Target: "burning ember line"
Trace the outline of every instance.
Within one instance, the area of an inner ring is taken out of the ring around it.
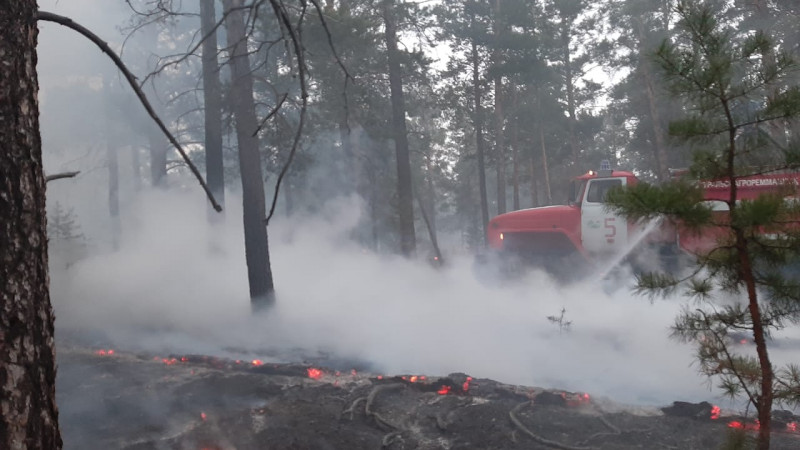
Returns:
[[[256,367],[262,366],[263,364],[264,363],[260,360],[256,359],[252,361],[252,365]]]
[[[720,418],[720,416],[721,410],[719,406],[715,405],[713,405],[711,409],[710,415],[710,419],[712,420],[716,420]]]
[[[732,421],[728,423],[728,428],[740,429],[748,431],[758,431],[760,428],[760,424],[757,419],[754,423],[744,423],[740,421]],[[797,433],[798,429],[797,422],[789,422],[783,431],[791,433]]]
[[[470,383],[473,379],[472,377],[468,376],[462,386],[462,388],[463,392],[467,392],[469,390],[470,384]]]
[[[450,392],[451,388],[451,387],[447,385],[444,385],[436,392],[440,395],[446,395]]]
[[[308,377],[312,379],[318,380],[322,378],[323,374],[323,373],[320,369],[314,368],[309,367],[307,370]]]
[[[109,350],[103,349],[101,349],[94,352],[96,355],[103,356],[113,356],[115,353],[113,349],[107,349]]]

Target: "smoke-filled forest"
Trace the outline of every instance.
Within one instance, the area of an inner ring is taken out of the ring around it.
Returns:
[[[38,178],[19,177],[22,192],[39,182],[44,215],[33,223],[0,187],[0,222],[5,220],[0,313],[0,361],[16,361],[6,346],[19,326],[10,310],[30,282],[45,289],[29,296],[38,309],[34,341],[58,366],[30,386],[0,369],[0,381],[14,391],[50,392],[55,378],[56,422],[65,448],[187,449],[191,448],[647,448],[650,441],[667,448],[771,448],[797,448],[799,304],[797,201],[800,142],[800,3],[794,0],[125,0],[39,0],[31,33],[0,34],[0,60],[20,46],[11,36],[32,36],[36,51],[24,76],[38,76],[39,140]],[[575,260],[553,256],[559,241],[552,236],[522,241],[520,227],[576,213]],[[15,436],[46,433],[18,426],[4,407],[0,424],[0,448],[57,448],[17,443]],[[591,209],[591,183],[605,173],[633,189],[609,194],[609,205]],[[597,238],[610,245],[627,228],[615,251],[596,251],[587,236],[598,226],[613,232]],[[0,27],[9,31],[32,1],[0,13]],[[11,145],[35,134],[0,132],[2,151],[17,158]],[[502,261],[498,247],[551,252]],[[29,166],[0,160],[3,184]],[[0,100],[29,113],[0,77]],[[27,244],[45,266],[17,264]],[[655,228],[672,235],[671,247],[652,245]],[[705,239],[717,247],[689,253],[685,248]],[[714,221],[721,203],[731,220]],[[611,212],[596,225],[587,217]],[[17,282],[35,271],[38,280]]]

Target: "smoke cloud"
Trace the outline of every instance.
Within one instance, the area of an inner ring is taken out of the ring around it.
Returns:
[[[361,204],[355,196],[330,202],[320,214],[277,219],[270,228],[273,265],[278,297],[276,307],[264,316],[252,316],[248,298],[243,243],[236,198],[230,194],[226,222],[216,228],[206,225],[206,206],[198,192],[175,194],[145,192],[131,205],[129,216],[136,217],[118,251],[90,256],[53,275],[53,296],[59,332],[93,345],[156,352],[205,354],[300,360],[324,353],[330,358],[358,361],[374,372],[442,375],[457,371],[510,383],[583,391],[631,404],[664,404],[677,399],[715,399],[715,395],[691,365],[693,348],[668,339],[669,327],[682,304],[681,300],[653,301],[631,295],[628,288],[599,282],[560,286],[539,272],[512,283],[482,283],[469,257],[457,258],[440,271],[421,261],[368,253],[347,237],[360,218]],[[571,327],[563,329],[546,318],[561,314]]]

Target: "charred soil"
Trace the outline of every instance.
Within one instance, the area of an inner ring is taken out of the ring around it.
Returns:
[[[718,417],[709,404],[678,404],[666,409],[625,408],[590,398],[588,394],[546,390],[531,387],[513,386],[460,374],[434,378],[418,375],[388,376],[299,365],[228,360],[196,355],[160,357],[68,347],[59,349],[58,398],[61,425],[66,449],[353,449],[712,449],[721,447],[733,421],[746,424],[740,417]],[[794,449],[800,447],[800,435],[790,429],[796,417],[781,415],[788,430],[774,433],[773,449]]]

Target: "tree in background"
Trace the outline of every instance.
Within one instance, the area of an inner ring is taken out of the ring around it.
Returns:
[[[743,39],[734,39],[735,30],[719,20],[720,12],[705,4],[682,0],[674,10],[680,19],[674,38],[663,42],[656,54],[672,93],[683,99],[689,115],[670,124],[670,134],[693,145],[694,160],[689,172],[693,179],[724,181],[730,185],[730,197],[724,201],[728,214],[723,218],[702,201],[701,186],[680,180],[659,186],[642,184],[610,194],[608,200],[613,209],[635,220],[667,216],[695,232],[718,233],[721,237],[716,247],[697,257],[697,265],[689,277],[652,273],[638,277],[638,291],[668,295],[679,289],[696,300],[696,305],[686,308],[676,320],[672,333],[677,339],[695,344],[702,374],[720,379],[720,387],[731,397],[744,396],[757,412],[759,424],[758,449],[769,449],[773,403],[800,404],[800,367],[773,368],[767,343],[771,332],[800,321],[800,280],[796,275],[800,245],[800,231],[792,225],[800,214],[800,205],[784,198],[797,195],[797,186],[787,186],[784,195],[764,195],[752,200],[737,200],[737,180],[744,177],[800,167],[800,135],[785,134],[785,145],[764,131],[770,123],[800,118],[800,87],[788,84],[798,65],[763,32],[752,33]],[[748,332],[755,343],[756,356],[734,349],[731,335],[736,332]]]
[[[392,115],[392,126],[396,157],[398,204],[398,216],[401,251],[406,257],[414,254],[416,250],[416,240],[414,224],[413,199],[413,191],[409,150],[405,100],[400,62],[400,56],[398,48],[397,24],[399,7],[394,0],[383,0],[383,12],[386,50],[391,95]]]
[[[203,36],[202,49],[202,61],[204,110],[204,131],[206,179],[210,189],[220,204],[224,207],[224,175],[222,137],[222,92],[219,75],[218,50],[218,43],[216,29],[217,22],[215,13],[214,0],[200,0],[201,32]],[[210,218],[216,216],[211,213]]]

